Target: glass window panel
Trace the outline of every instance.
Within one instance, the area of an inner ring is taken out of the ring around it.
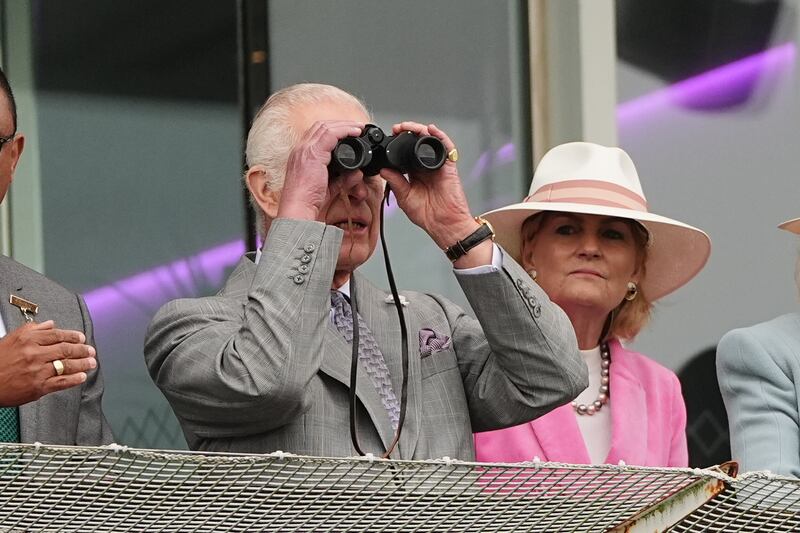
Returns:
[[[651,210],[697,226],[709,233],[714,244],[709,265],[690,284],[657,303],[653,322],[637,339],[633,346],[672,368],[681,368],[691,357],[712,346],[730,329],[763,321],[798,307],[793,272],[797,249],[796,238],[775,228],[783,220],[800,216],[800,164],[796,155],[800,147],[800,97],[797,61],[797,1],[707,1],[643,2],[627,0],[618,2],[619,61],[617,74],[619,100],[618,119],[620,142],[636,163]]]
[[[51,0],[34,2],[33,38],[41,175],[46,274],[74,290],[83,292],[94,319],[96,337],[106,382],[104,408],[120,443],[144,447],[186,447],[183,437],[169,406],[146,373],[141,347],[147,325],[158,307],[172,298],[215,294],[227,270],[243,251],[244,205],[240,187],[241,155],[241,124],[237,101],[235,3],[205,1],[201,10],[195,1],[116,3],[93,1],[79,3]]]

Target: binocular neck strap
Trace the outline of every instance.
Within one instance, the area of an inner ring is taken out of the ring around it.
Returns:
[[[401,337],[402,364],[403,374],[401,390],[400,409],[398,425],[393,439],[382,457],[388,459],[399,441],[406,415],[408,395],[409,355],[407,329],[404,313],[391,266],[384,231],[384,206],[388,204],[391,189],[387,183],[380,211],[380,235],[388,281],[400,323]],[[353,446],[359,455],[365,455],[358,443],[356,417],[356,392],[357,372],[359,363],[358,350],[359,341],[358,310],[356,287],[356,283],[352,282],[350,288],[350,297],[353,316],[353,330],[349,401],[350,434]]]

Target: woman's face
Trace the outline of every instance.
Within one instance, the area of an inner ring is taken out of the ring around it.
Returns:
[[[543,214],[523,224],[522,263],[526,270],[536,269],[537,273],[536,281],[554,302],[564,309],[571,318],[576,313],[596,314],[598,318],[604,320],[608,313],[621,303],[628,290],[627,284],[632,281],[638,284],[640,278],[638,270],[639,246],[631,221],[620,218],[560,212]]]

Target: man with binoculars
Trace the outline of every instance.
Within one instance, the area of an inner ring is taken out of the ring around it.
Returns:
[[[451,458],[474,460],[472,433],[524,423],[572,399],[587,386],[587,374],[567,318],[521,268],[491,240],[492,228],[472,216],[458,176],[454,143],[437,126],[406,122],[393,126],[390,137],[373,125],[363,104],[353,96],[331,85],[299,84],[274,93],[260,110],[248,134],[246,182],[265,245],[258,253],[245,255],[216,297],[174,301],[164,306],[153,320],[146,339],[145,354],[151,376],[170,401],[192,449],[238,452],[285,452],[323,456],[351,456],[360,452],[406,459]],[[456,276],[479,319],[475,320],[441,296],[404,291],[396,305],[405,315],[401,325],[392,295],[375,287],[356,271],[374,252],[380,231],[380,207],[387,183],[408,218],[423,229],[451,259]],[[354,398],[350,398],[352,377],[356,377]]]

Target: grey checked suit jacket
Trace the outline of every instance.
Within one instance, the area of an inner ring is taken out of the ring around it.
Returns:
[[[349,437],[348,394],[351,349],[330,322],[330,289],[343,233],[340,229],[320,223],[278,219],[273,222],[258,266],[247,256],[242,259],[220,293],[214,297],[169,302],[156,314],[146,337],[145,356],[151,376],[173,406],[191,449],[258,453],[276,451],[325,456],[355,456]],[[587,373],[568,319],[514,261],[506,258],[501,272],[457,276],[481,323],[447,300],[433,295],[405,291],[410,365],[407,418],[394,458],[442,458],[474,459],[473,433],[522,423],[572,399],[587,386]],[[394,306],[384,302],[387,295],[356,274],[359,310],[384,354],[398,397],[401,378],[400,330]],[[366,373],[360,368],[357,387],[359,440],[365,452],[383,453],[394,435],[387,415]],[[421,359],[419,332],[424,327],[453,338],[449,348]]]
[[[36,401],[19,406],[21,441],[26,443],[39,442],[46,444],[79,445],[103,445],[113,441],[111,429],[102,412],[103,380],[99,364],[95,370],[88,373],[87,381],[79,386],[46,395]],[[36,272],[0,254],[0,310],[6,330],[10,332],[25,324],[24,317],[18,308],[8,302],[11,293],[40,305],[35,320],[39,322],[53,319],[57,328],[82,331],[90,344],[94,345],[93,328],[91,320],[82,298]]]

